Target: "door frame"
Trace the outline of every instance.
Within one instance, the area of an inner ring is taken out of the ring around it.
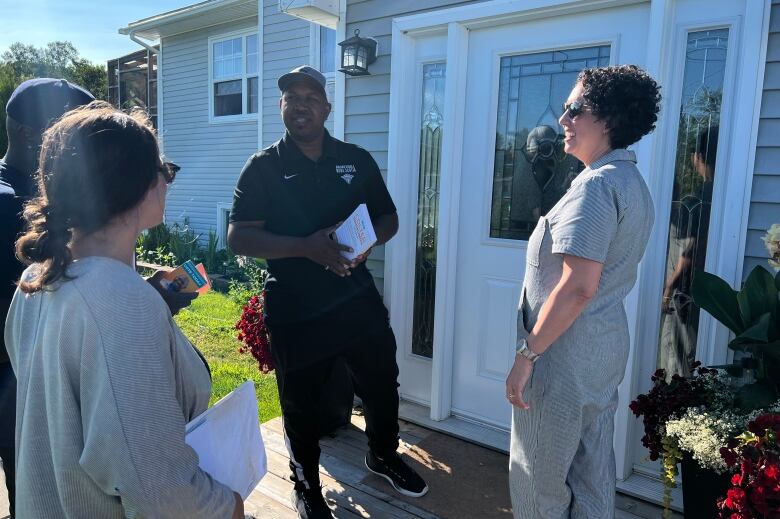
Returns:
[[[396,203],[402,224],[398,234],[387,246],[385,264],[385,300],[390,308],[391,324],[398,331],[412,327],[405,308],[411,303],[407,285],[410,277],[407,259],[414,256],[416,199],[407,186],[417,183],[418,157],[414,155],[417,113],[408,109],[410,100],[419,97],[419,86],[414,80],[416,37],[433,34],[447,34],[447,66],[441,167],[435,322],[430,418],[437,422],[451,416],[454,312],[456,288],[450,281],[455,279],[458,241],[458,215],[462,172],[459,158],[463,146],[469,30],[554,16],[645,3],[650,5],[646,69],[664,86],[674,74],[668,57],[670,40],[679,33],[674,17],[676,7],[685,0],[524,0],[491,0],[458,7],[449,8],[393,19],[392,33],[388,166],[388,187]],[[710,243],[711,271],[737,287],[741,280],[757,138],[771,1],[748,1],[739,22],[741,28],[736,48],[736,69],[731,102],[732,126],[728,136],[728,159],[724,167],[728,197],[718,202],[723,211],[712,236],[717,238]],[[664,137],[676,123],[675,109],[663,106],[657,130],[636,147],[655,200],[657,220],[649,245],[665,250],[664,224],[668,224],[668,212],[662,174]],[[620,402],[616,417],[615,449],[619,479],[627,478],[632,473],[631,445],[639,424],[629,413],[628,404],[635,394],[644,388],[644,374],[637,373],[642,356],[632,346],[625,379],[619,390]],[[627,310],[640,317],[645,309],[656,311],[652,304],[661,294],[654,295],[663,279],[664,272],[644,261],[639,270],[639,282],[626,300]],[[710,319],[703,361],[724,358],[729,331]],[[633,344],[648,334],[643,319],[637,318],[629,326]]]

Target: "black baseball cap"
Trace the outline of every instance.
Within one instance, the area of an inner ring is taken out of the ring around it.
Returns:
[[[93,95],[83,88],[63,79],[47,78],[36,78],[24,82],[16,88],[9,98],[6,107],[6,114],[21,124],[36,129],[44,129],[53,121],[62,116],[65,112],[89,103],[95,99]]]
[[[326,78],[321,72],[310,66],[306,65],[296,68],[280,77],[278,81],[278,87],[282,93],[291,85],[297,82],[304,81],[308,83],[312,86],[319,89],[327,99],[326,89]]]

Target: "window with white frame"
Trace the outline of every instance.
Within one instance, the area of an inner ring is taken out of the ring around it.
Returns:
[[[311,64],[323,73],[329,82],[334,81],[336,69],[336,57],[338,46],[336,40],[336,31],[327,27],[312,23],[310,35],[310,56]]]
[[[327,27],[320,26],[320,42],[319,46],[320,64],[320,71],[327,76],[335,75],[336,68],[335,66],[336,54],[336,31]]]
[[[211,78],[211,111],[213,119],[228,118],[234,118],[257,113],[259,105],[259,79],[258,75],[259,53],[258,35],[255,31],[223,37],[215,38],[210,40]]]

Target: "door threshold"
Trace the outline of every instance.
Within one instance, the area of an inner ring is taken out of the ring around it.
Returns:
[[[444,420],[439,421],[431,419],[429,408],[419,404],[402,400],[399,405],[399,417],[417,425],[441,432],[449,435],[505,454],[509,454],[510,432],[455,416],[451,416]]]
[[[626,495],[661,506],[663,505],[664,491],[663,483],[660,479],[634,472],[626,480],[618,480],[616,486],[618,491]],[[679,483],[677,487],[672,489],[672,500],[671,509],[678,512],[683,512],[683,504],[682,489]]]

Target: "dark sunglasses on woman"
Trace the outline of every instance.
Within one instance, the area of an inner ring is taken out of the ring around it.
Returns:
[[[577,101],[569,103],[564,103],[563,108],[564,114],[567,114],[569,118],[573,119],[579,115],[583,112],[585,107],[584,103]]]
[[[180,166],[172,162],[163,162],[160,167],[159,171],[164,178],[167,184],[172,184],[175,178],[177,173],[181,168]]]

